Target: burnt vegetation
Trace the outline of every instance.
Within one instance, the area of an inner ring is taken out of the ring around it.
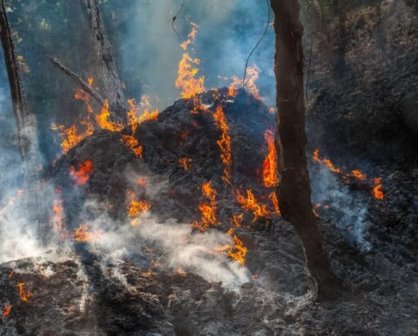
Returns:
[[[277,0],[210,3],[90,0],[66,1],[0,0],[0,30],[4,63],[0,70],[0,149],[1,187],[0,200],[0,336],[19,335],[413,335],[418,333],[417,289],[418,161],[418,51],[417,1],[365,0]],[[246,71],[225,76],[216,67],[231,70],[239,63]],[[151,61],[134,62],[133,51],[142,49]],[[162,69],[148,69],[155,59]],[[137,29],[149,29],[146,42],[142,31]],[[163,61],[175,66],[168,71]],[[209,31],[215,26],[221,33]]]

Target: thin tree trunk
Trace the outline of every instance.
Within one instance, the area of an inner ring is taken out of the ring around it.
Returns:
[[[3,0],[0,0],[0,32],[5,61],[8,77],[12,101],[13,110],[16,121],[17,130],[20,152],[23,158],[26,159],[28,155],[30,144],[30,140],[26,131],[31,117],[23,87],[18,64],[13,43],[11,30],[9,25]]]
[[[299,2],[294,0],[271,0],[271,5],[276,18],[274,23],[276,38],[275,70],[277,81],[277,105],[278,109],[277,128],[278,132],[277,143],[280,164],[279,165],[280,183],[278,194],[281,212],[284,219],[290,221],[295,228],[303,244],[308,269],[318,285],[319,295],[323,294],[330,280],[334,278],[327,255],[322,247],[321,236],[312,208],[310,183],[307,165],[306,151],[305,112],[303,81],[303,53],[302,42],[303,28],[299,20]]]
[[[109,101],[110,109],[112,112],[112,117],[117,120],[125,120],[126,116],[126,111],[128,110],[127,101],[123,91],[123,85],[119,78],[119,77],[112,51],[111,43],[108,38],[104,24],[99,11],[97,0],[81,0],[87,11],[92,32],[93,42],[99,66],[101,78],[103,85],[102,95]]]

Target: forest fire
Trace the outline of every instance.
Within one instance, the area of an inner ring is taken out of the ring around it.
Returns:
[[[97,241],[102,235],[102,233],[98,231],[90,231],[87,225],[85,224],[81,224],[73,233],[73,240],[79,243],[84,243]]]
[[[2,313],[3,318],[7,318],[11,313],[12,309],[13,306],[11,305],[7,305],[3,308]]]
[[[87,160],[78,165],[78,169],[77,169],[73,166],[70,167],[70,175],[73,179],[76,185],[80,186],[84,185],[89,181],[90,177],[93,173],[94,169],[94,165],[92,160]]]
[[[21,301],[27,303],[32,298],[33,294],[31,291],[27,290],[25,290],[25,283],[23,282],[19,282],[17,285],[19,297],[20,297]]]
[[[193,222],[193,227],[203,232],[207,231],[208,228],[217,224],[218,223],[217,212],[217,204],[216,200],[217,192],[212,186],[211,182],[207,182],[202,185],[201,190],[202,190],[202,194],[208,201],[203,201],[199,203],[199,208],[201,215],[201,220]]]
[[[263,163],[262,177],[264,186],[267,188],[273,188],[277,186],[279,181],[277,174],[277,160],[276,149],[274,141],[274,134],[272,130],[267,130],[264,135],[268,148],[268,153]]]
[[[223,175],[222,179],[226,184],[230,185],[232,181],[232,163],[231,142],[231,138],[229,134],[229,126],[222,106],[218,105],[213,115],[215,121],[218,129],[221,133],[221,137],[217,141],[217,143],[221,153],[221,159],[224,166]]]

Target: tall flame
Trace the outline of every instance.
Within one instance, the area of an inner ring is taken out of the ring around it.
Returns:
[[[232,176],[232,161],[231,142],[231,138],[229,134],[229,126],[222,106],[218,105],[213,116],[216,123],[218,129],[221,133],[221,137],[217,141],[217,143],[221,153],[221,159],[224,165],[223,176],[222,178],[226,184],[231,184]]]
[[[278,178],[278,174],[277,170],[278,166],[277,161],[276,149],[274,141],[274,134],[272,130],[267,130],[264,135],[268,148],[268,154],[264,160],[263,165],[262,177],[264,186],[268,188],[273,188],[277,186],[279,181]]]

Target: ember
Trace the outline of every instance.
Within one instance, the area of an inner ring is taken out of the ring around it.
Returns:
[[[375,178],[374,181],[373,194],[375,198],[375,199],[379,200],[383,200],[384,198],[384,194],[382,190],[382,179],[380,178]]]
[[[10,314],[12,310],[12,305],[6,305],[3,309],[2,314],[3,318],[7,318]]]
[[[192,160],[191,158],[183,157],[179,159],[179,165],[182,166],[185,171],[188,171],[189,170],[191,166]]]

